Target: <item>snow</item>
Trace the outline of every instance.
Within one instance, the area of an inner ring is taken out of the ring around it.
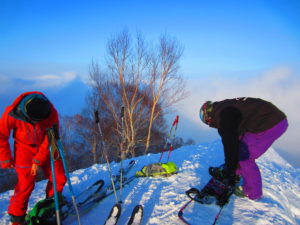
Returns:
[[[122,225],[127,223],[130,217],[132,211],[137,204],[144,205],[144,216],[142,224],[152,225],[155,224],[172,224],[177,225],[183,224],[178,218],[177,214],[180,208],[189,201],[188,197],[184,193],[191,187],[201,188],[209,181],[208,166],[218,166],[223,163],[223,152],[220,140],[210,143],[205,143],[198,145],[182,147],[173,151],[170,160],[174,162],[179,168],[179,173],[167,178],[136,178],[122,190],[122,214],[119,220],[118,224]],[[230,203],[225,206],[220,216],[218,224],[261,224],[265,225],[272,224],[300,224],[300,169],[293,167],[288,163],[271,147],[262,157],[257,160],[259,166],[263,177],[263,187],[264,195],[261,199],[254,201],[244,198],[232,196]],[[103,165],[94,165],[90,168],[78,170],[71,174],[71,181],[75,193],[79,193],[100,178],[104,179],[106,183],[110,182],[107,166]],[[184,214],[193,225],[204,224],[212,224],[219,208],[215,206],[204,206],[193,202],[185,209]],[[81,221],[83,225],[102,225],[116,201],[114,195],[111,195],[91,210],[81,216]],[[8,191],[0,194],[0,225],[5,225],[9,224],[9,217],[6,212],[10,197],[14,191]],[[150,154],[135,158],[137,163],[128,175],[132,175],[146,165],[153,163],[158,162],[160,154]],[[35,202],[44,198],[44,192],[47,181],[42,181],[37,183],[29,202],[29,208],[32,208]],[[115,175],[119,168],[120,164],[114,162],[110,164]],[[67,185],[64,190],[64,193],[70,200],[71,196]],[[77,223],[76,218],[73,220],[66,223],[72,225]],[[130,160],[124,160],[124,165],[128,164]],[[167,154],[165,154],[163,160],[165,160]]]

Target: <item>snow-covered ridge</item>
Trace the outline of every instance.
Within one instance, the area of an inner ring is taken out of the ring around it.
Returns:
[[[182,224],[177,215],[178,211],[188,200],[185,191],[191,187],[195,187],[200,188],[205,185],[209,178],[208,171],[208,166],[217,166],[223,163],[223,153],[221,141],[216,141],[211,143],[205,143],[195,146],[185,146],[179,149],[174,150],[170,160],[176,163],[179,169],[179,173],[168,178],[137,178],[124,188],[122,194],[123,206],[123,212],[118,224],[122,225],[126,223],[135,205],[141,203],[144,207],[144,215],[143,224]],[[257,201],[253,201],[243,198],[232,196],[230,203],[225,207],[217,224],[300,224],[300,169],[294,168],[288,163],[271,147],[261,158],[257,160],[259,166],[263,177],[264,197]],[[110,182],[106,165],[93,165],[92,167],[75,171],[70,175],[75,193],[79,193],[100,178],[105,180],[105,182]],[[113,195],[103,201],[88,213],[82,216],[82,224],[94,225],[103,224],[111,208],[115,202]],[[204,208],[199,204],[192,204],[190,210],[195,212],[190,215],[195,224],[212,224],[215,215],[215,211],[213,207],[209,208]],[[5,225],[9,224],[9,218],[6,213],[9,200],[9,196],[13,194],[13,190],[0,194],[0,225]],[[136,166],[131,170],[131,175],[144,166],[159,161],[159,154],[150,154],[135,158],[137,162]],[[46,181],[38,182],[29,203],[29,207],[32,207],[35,202],[44,198],[44,192]],[[110,165],[116,174],[120,165],[114,162]],[[65,187],[64,194],[69,197],[68,187]],[[125,160],[124,165],[128,164],[129,160]],[[75,219],[71,224],[77,224]]]

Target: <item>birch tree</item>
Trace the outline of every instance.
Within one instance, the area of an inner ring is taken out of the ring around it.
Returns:
[[[175,39],[171,39],[167,35],[163,35],[159,40],[158,45],[153,47],[153,43],[146,43],[145,39],[140,32],[136,33],[135,38],[132,38],[127,30],[112,36],[108,40],[104,63],[98,63],[93,60],[90,67],[90,82],[92,89],[92,94],[93,98],[97,98],[93,107],[97,109],[100,113],[101,126],[105,129],[104,134],[106,141],[120,146],[122,130],[121,131],[120,110],[121,106],[125,106],[124,140],[125,138],[124,148],[125,154],[135,155],[135,148],[143,146],[144,152],[148,152],[152,139],[153,133],[159,134],[161,140],[165,128],[164,115],[170,107],[183,98],[185,94],[183,80],[179,72],[179,63],[183,50]]]

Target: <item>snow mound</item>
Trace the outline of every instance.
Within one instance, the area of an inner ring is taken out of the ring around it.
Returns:
[[[210,143],[205,143],[193,146],[185,146],[173,151],[170,159],[179,167],[179,173],[168,178],[136,178],[127,186],[123,188],[122,195],[123,204],[122,207],[122,214],[118,224],[126,224],[135,205],[140,204],[144,206],[144,213],[143,224],[166,224],[182,224],[177,215],[180,208],[189,200],[184,192],[191,187],[201,188],[209,181],[208,166],[218,166],[223,163],[223,150],[220,140]],[[225,206],[219,220],[219,224],[290,224],[295,225],[300,223],[300,169],[293,167],[288,163],[271,147],[257,162],[260,168],[263,179],[263,186],[264,196],[261,200],[254,201],[244,198],[232,196],[230,203]],[[71,179],[75,193],[80,192],[100,178],[110,183],[106,165],[95,165],[89,168],[78,170],[71,174]],[[97,225],[103,224],[111,209],[115,202],[113,195],[104,200],[89,212],[81,216],[82,224]],[[199,221],[199,213],[205,213],[201,224],[212,224],[216,213],[216,206],[208,206],[214,210],[209,210],[202,205],[196,203],[192,203],[189,210],[194,212],[189,215],[191,221]],[[9,224],[9,218],[6,211],[9,200],[9,196],[13,194],[13,191],[9,191],[0,194],[0,225],[5,225]],[[137,163],[128,176],[133,174],[144,166],[153,163],[158,162],[160,154],[150,154],[135,158]],[[36,201],[44,198],[44,193],[46,182],[42,181],[37,184],[29,202],[29,209],[33,206]],[[111,166],[116,175],[120,165],[113,162]],[[64,190],[64,194],[68,197],[70,197],[67,185]],[[123,165],[126,165],[131,160],[125,160]],[[77,224],[75,220],[67,224]],[[166,153],[163,159],[166,160]]]

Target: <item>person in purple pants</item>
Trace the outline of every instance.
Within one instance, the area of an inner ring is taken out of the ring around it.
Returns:
[[[262,182],[260,172],[255,160],[265,153],[275,140],[279,138],[288,128],[288,123],[286,115],[274,105],[267,101],[258,98],[245,97],[241,98],[229,99],[214,102],[206,101],[202,106],[200,110],[200,117],[203,122],[211,127],[218,129],[218,132],[222,139],[225,159],[224,174],[228,181],[229,185],[234,186],[236,181],[236,175],[242,176],[243,180],[242,190],[244,195],[253,200],[258,199],[262,197]]]

